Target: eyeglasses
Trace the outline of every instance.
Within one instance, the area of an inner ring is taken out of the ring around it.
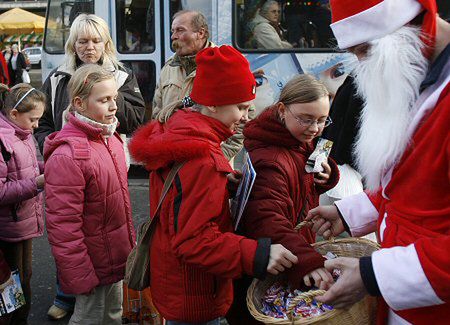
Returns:
[[[304,119],[300,117],[295,116],[289,108],[287,105],[286,108],[297,122],[300,126],[305,127],[310,127],[315,124],[317,124],[317,127],[320,128],[324,128],[329,126],[332,122],[331,118],[329,117],[322,121],[318,121],[313,119]]]

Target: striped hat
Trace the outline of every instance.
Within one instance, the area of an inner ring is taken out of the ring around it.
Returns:
[[[344,49],[383,37],[397,30],[412,20],[424,10],[426,11],[422,27],[422,31],[428,36],[424,40],[427,45],[433,45],[436,32],[436,18],[437,8],[435,0],[334,0],[330,0],[332,12],[332,24],[330,25],[336,38],[340,48]]]

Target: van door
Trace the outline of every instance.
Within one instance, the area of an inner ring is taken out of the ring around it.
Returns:
[[[157,73],[161,70],[162,53],[162,49],[160,41],[162,33],[160,23],[161,1],[155,0],[117,0],[111,2],[111,33],[117,48],[119,60],[134,72],[146,104],[146,117],[151,118],[151,105],[156,84]]]

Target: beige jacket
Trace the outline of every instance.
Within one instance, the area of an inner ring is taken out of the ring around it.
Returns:
[[[275,29],[268,20],[259,14],[258,13],[250,24],[250,27],[253,33],[253,36],[256,42],[257,49],[289,49],[293,47],[289,42],[282,40]]]
[[[196,75],[195,64],[195,57],[191,58],[190,62],[179,63],[180,60],[175,55],[166,62],[160,73],[160,79],[155,91],[153,100],[152,119],[155,119],[162,108],[174,102],[182,99],[186,96],[190,94],[193,86],[193,82]],[[242,133],[244,125],[242,124],[233,136],[229,138],[226,142],[222,143],[222,150],[226,158],[230,160],[242,149],[244,137]],[[255,110],[253,104],[249,111],[249,119],[253,119],[255,116]],[[184,66],[188,66],[188,70],[193,70],[188,75],[184,67]],[[215,46],[213,42],[208,42],[207,47]]]

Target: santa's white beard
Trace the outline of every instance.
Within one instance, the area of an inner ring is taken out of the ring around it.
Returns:
[[[424,80],[428,67],[428,60],[421,54],[424,46],[420,38],[420,30],[412,27],[403,27],[395,32],[380,39],[370,42],[371,47],[366,58],[359,63],[355,69],[355,78],[358,92],[365,102],[360,119],[360,128],[355,147],[355,154],[359,171],[364,178],[366,190],[373,191],[378,190],[385,171],[399,161],[410,139],[407,130],[413,116],[413,105],[418,97],[420,84]]]

